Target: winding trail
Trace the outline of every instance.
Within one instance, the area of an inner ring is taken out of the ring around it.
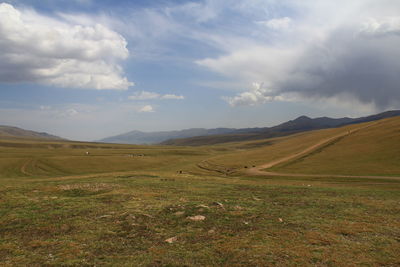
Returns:
[[[372,126],[378,124],[377,122],[355,129],[343,132],[343,133],[324,139],[313,145],[301,151],[287,156],[255,167],[250,168],[245,172],[250,175],[269,176],[273,176],[296,177],[320,177],[343,178],[362,178],[383,179],[387,179],[400,180],[400,177],[390,176],[364,176],[325,174],[308,174],[288,173],[272,172],[265,170],[273,167],[279,164],[287,162],[301,157],[306,156],[321,148],[349,135]]]
[[[33,175],[31,173],[27,171],[27,168],[30,166],[34,166],[36,162],[37,161],[33,159],[29,159],[21,166],[20,171],[22,173],[25,175],[29,176]]]

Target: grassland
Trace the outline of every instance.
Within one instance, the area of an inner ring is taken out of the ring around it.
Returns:
[[[395,178],[400,175],[399,150],[400,118],[393,118],[353,133],[303,156],[273,167],[276,172],[305,174],[297,177],[271,176],[254,176],[245,173],[247,169],[303,150],[321,140],[356,129],[361,125],[355,125],[266,140],[199,147],[136,146],[54,141],[0,140],[0,265],[7,266],[400,266],[400,180]],[[351,175],[381,175],[394,177],[381,179],[351,177]],[[204,220],[197,221],[190,219],[197,215],[204,215]],[[329,177],[329,174],[341,174],[349,177]],[[313,177],[306,174],[322,174]]]

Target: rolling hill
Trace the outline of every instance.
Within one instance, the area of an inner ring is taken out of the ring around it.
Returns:
[[[321,148],[273,167],[272,170],[287,173],[327,174],[332,175],[336,174],[359,175],[375,175],[379,176],[400,174],[400,155],[398,152],[400,149],[400,117],[386,119],[380,120],[375,123],[371,123],[368,127],[339,138],[333,142],[321,147]]]
[[[399,153],[400,145],[400,116],[358,124],[352,124],[340,127],[303,132],[287,136],[261,140],[231,143],[203,147],[235,147],[240,150],[211,157],[201,164],[205,169],[230,170],[227,174],[242,172],[249,175],[248,170],[255,167],[264,171],[266,176],[282,175],[288,177],[293,175],[306,177],[309,175],[317,179],[328,176],[334,178],[341,175],[358,176],[395,176],[400,177]]]
[[[29,130],[22,129],[17,127],[9,126],[4,126],[0,125],[0,138],[24,138],[31,139],[29,138],[36,139],[57,140],[62,140],[63,138],[43,132],[37,132]]]

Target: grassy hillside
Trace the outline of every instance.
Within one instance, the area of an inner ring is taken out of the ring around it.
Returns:
[[[207,161],[216,165],[239,172],[244,172],[248,168],[276,160],[301,151],[324,139],[371,125],[370,127],[354,132],[307,155],[273,167],[270,171],[278,171],[284,173],[317,174],[348,175],[387,175],[400,176],[399,154],[400,146],[400,117],[390,118],[377,122],[371,122],[309,132],[288,136],[258,141],[231,143],[230,148],[237,148],[233,151],[210,157]],[[229,147],[225,145],[219,147]]]
[[[311,154],[275,167],[273,170],[282,172],[293,173],[336,174],[363,175],[395,175],[400,176],[400,117],[383,120],[365,130],[359,131],[344,138]]]
[[[42,139],[57,140],[61,140],[62,138],[43,132],[38,132],[27,130],[22,129],[17,127],[8,126],[4,126],[0,125],[0,138],[9,138],[7,139],[14,138],[27,138]]]
[[[275,167],[277,171],[304,173],[349,173],[376,174],[373,170],[386,169],[387,176],[399,174],[399,166],[395,166],[398,150],[399,117],[374,123],[347,126],[342,128],[316,131],[271,139],[196,147],[143,146],[58,141],[18,140],[0,140],[0,261],[2,266],[398,266],[400,250],[400,224],[399,219],[400,179],[387,179],[316,176],[285,177],[277,176],[255,176],[245,173],[249,167],[278,159],[306,149],[321,140],[370,125],[312,153],[308,157]],[[377,164],[370,167],[372,157]]]

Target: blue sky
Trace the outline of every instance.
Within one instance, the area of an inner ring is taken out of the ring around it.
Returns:
[[[47,132],[75,140],[94,140],[132,130],[152,131],[181,129],[196,127],[249,127],[270,126],[302,115],[339,117],[366,115],[385,110],[400,108],[400,61],[400,2],[396,0],[357,0],[339,1],[317,0],[232,0],[178,1],[158,0],[152,1],[36,0],[0,2],[0,124]]]

